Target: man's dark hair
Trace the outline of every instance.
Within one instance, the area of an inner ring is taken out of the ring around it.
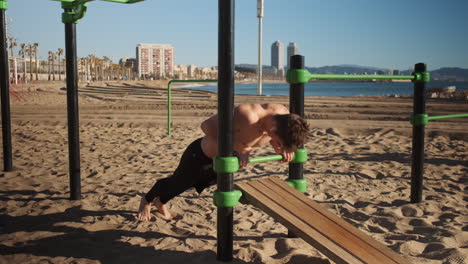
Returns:
[[[278,136],[281,140],[285,148],[289,150],[294,150],[300,148],[304,144],[308,137],[309,129],[307,122],[297,114],[285,114],[281,115],[275,115],[274,119],[276,122],[276,132]]]

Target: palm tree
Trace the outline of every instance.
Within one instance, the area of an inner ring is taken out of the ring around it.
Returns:
[[[89,54],[87,58],[88,60],[89,69],[90,77],[91,81],[93,81],[93,72],[95,72],[95,56],[90,54],[90,56]]]
[[[52,75],[54,82],[55,80],[55,62],[57,58],[57,57],[56,53],[52,52],[51,53],[52,69]]]
[[[39,42],[38,44],[37,42],[33,44],[33,48],[35,57],[36,71],[36,80],[38,80],[38,60],[37,56],[38,54],[38,50]]]
[[[105,66],[104,69],[104,78],[110,79],[110,75],[109,73],[112,60],[108,57],[107,56],[103,56],[103,62]],[[107,70],[107,74],[106,72]]]
[[[26,45],[25,43],[21,43],[20,46],[19,56],[21,56],[23,60],[23,80],[25,83],[26,79],[26,62],[25,58],[26,52]]]
[[[50,67],[52,58],[52,54],[51,56],[52,52],[50,50],[48,53],[48,79],[50,82],[51,78],[51,72]]]
[[[26,51],[29,57],[30,77],[30,81],[34,80],[33,79],[32,64],[32,59],[34,52],[34,50],[33,45],[29,44],[28,43]]]
[[[15,38],[11,37],[9,37],[8,40],[9,44],[10,54],[12,56],[13,60],[14,69],[12,74],[14,75],[12,79],[13,80],[15,80],[15,85],[17,82],[17,78],[16,73],[17,71],[16,66],[17,68],[16,61],[16,57],[14,57],[14,46],[15,48],[18,44]]]
[[[63,49],[59,48],[58,49],[58,53],[57,51],[59,66],[59,80],[61,80],[61,63],[60,56],[63,55],[64,51]]]
[[[44,74],[44,69],[45,69],[48,63],[49,62],[43,61],[38,62],[40,63],[40,67],[39,68],[42,74],[43,72]]]

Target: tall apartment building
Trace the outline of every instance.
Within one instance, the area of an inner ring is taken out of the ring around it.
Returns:
[[[166,44],[138,44],[136,48],[136,54],[138,74],[139,77],[150,77],[161,78],[172,77],[174,72],[174,47],[170,45]]]
[[[290,60],[291,56],[296,55],[299,53],[298,47],[295,42],[290,42],[287,48],[287,68],[290,69]]]
[[[282,74],[284,71],[283,66],[284,68],[284,44],[277,40],[272,44],[271,49],[271,66],[275,68],[276,69],[278,74]]]

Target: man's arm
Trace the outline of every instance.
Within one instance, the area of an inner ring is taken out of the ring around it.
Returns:
[[[203,122],[202,121],[201,128],[205,135],[201,143],[202,144],[202,148],[206,155],[211,158],[215,157],[217,154],[217,144],[218,122],[218,115],[216,114],[211,117]]]
[[[276,140],[272,139],[270,142],[270,143],[273,148],[275,152],[275,153],[279,154],[283,156],[283,158],[280,162],[284,163],[288,163],[292,161],[294,154],[294,152],[286,151],[288,150],[283,149],[282,145]]]

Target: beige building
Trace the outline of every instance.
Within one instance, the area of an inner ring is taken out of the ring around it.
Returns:
[[[174,47],[170,45],[166,44],[138,44],[136,50],[136,54],[138,74],[139,77],[143,77],[150,78],[152,77],[157,79],[172,78],[174,74]]]

